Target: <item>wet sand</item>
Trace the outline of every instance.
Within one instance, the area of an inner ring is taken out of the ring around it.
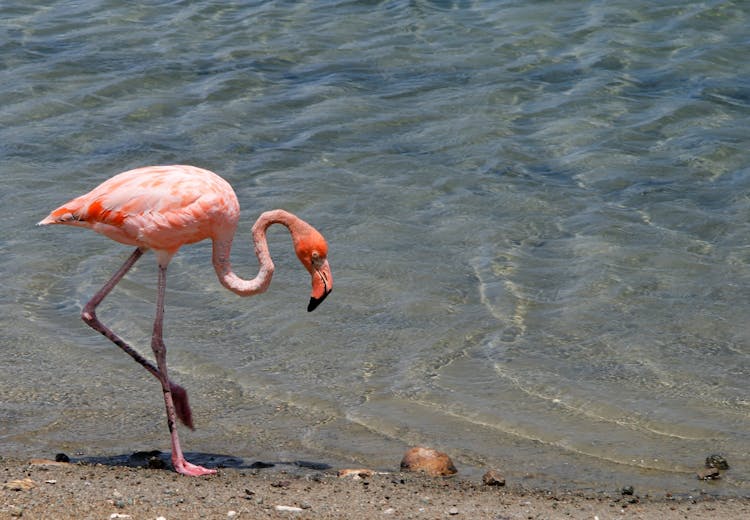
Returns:
[[[264,469],[220,469],[217,475],[197,478],[183,477],[169,470],[95,464],[57,463],[53,461],[0,459],[0,518],[152,519],[229,518],[289,518],[312,519],[381,518],[545,519],[566,518],[579,519],[642,518],[666,520],[692,518],[750,518],[750,498],[714,498],[708,495],[689,497],[648,497],[616,494],[588,495],[565,491],[531,490],[509,483],[507,487],[491,486],[457,477],[432,478],[410,473],[377,473],[366,478],[355,476],[339,477],[336,470],[291,469],[280,466]]]

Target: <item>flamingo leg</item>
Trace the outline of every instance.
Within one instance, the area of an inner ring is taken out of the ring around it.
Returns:
[[[96,308],[121,280],[143,254],[143,250],[138,247],[112,277],[89,301],[82,310],[81,315],[84,322],[114,343],[152,374],[161,381],[159,369],[141,355],[110,329],[101,322],[96,315]],[[178,418],[188,427],[193,428],[191,412],[186,391],[180,386],[174,383],[169,382],[174,399]]]
[[[167,422],[171,437],[172,449],[172,462],[175,469],[178,473],[191,476],[197,476],[216,473],[216,470],[192,464],[185,460],[180,444],[175,421],[176,417],[176,411],[172,393],[174,385],[169,382],[166,359],[166,347],[163,341],[163,321],[166,286],[166,267],[160,264],[159,268],[156,310],[152,339],[152,348],[157,362],[159,377],[162,386],[167,415]]]

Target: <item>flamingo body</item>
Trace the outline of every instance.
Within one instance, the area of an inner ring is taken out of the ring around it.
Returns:
[[[74,199],[52,212],[41,224],[64,224],[89,228],[121,243],[152,250],[171,256],[183,245],[221,236],[233,236],[239,219],[240,207],[234,191],[227,181],[210,171],[190,166],[156,166],[136,169],[121,173],[107,180],[88,193]]]
[[[172,445],[172,462],[178,472],[192,476],[210,474],[216,471],[186,462],[182,452],[176,428],[177,418],[192,429],[192,417],[186,391],[168,378],[165,348],[163,340],[163,320],[167,265],[181,246],[210,238],[213,243],[212,260],[219,280],[226,288],[242,296],[251,296],[265,291],[270,284],[274,269],[266,241],[266,229],[273,224],[282,224],[289,229],[297,256],[312,278],[312,290],[308,311],[314,310],[331,291],[333,282],[327,258],[327,243],[321,234],[307,222],[284,210],[266,211],[259,217],[252,229],[255,252],[260,264],[258,275],[250,280],[241,279],[231,270],[230,253],[240,213],[238,200],[230,184],[213,172],[192,166],[176,165],[144,167],[121,173],[107,180],[88,193],[72,200],[51,212],[39,225],[60,224],[89,228],[116,241],[137,247],[126,262],[83,308],[81,315],[85,322],[120,347],[159,380],[163,390]],[[156,366],[141,355],[98,319],[96,308],[142,255],[149,248],[155,252],[159,267],[156,313],[152,338],[152,347],[156,360]]]

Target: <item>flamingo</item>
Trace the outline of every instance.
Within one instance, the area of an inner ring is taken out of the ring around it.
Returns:
[[[167,265],[180,247],[210,238],[212,242],[212,262],[220,282],[224,287],[241,296],[250,296],[264,292],[269,286],[274,270],[266,239],[267,228],[274,223],[288,227],[297,257],[312,277],[312,291],[307,310],[313,311],[332,290],[333,282],[327,256],[328,247],[324,237],[311,225],[289,212],[279,209],[263,212],[252,228],[254,247],[260,266],[257,276],[249,280],[242,279],[231,270],[230,253],[240,213],[238,200],[230,184],[218,175],[208,170],[184,165],[142,167],[115,175],[88,193],[70,201],[51,212],[39,225],[61,224],[89,228],[116,241],[136,248],[127,260],[82,309],[81,316],[84,322],[116,344],[160,381],[166,407],[167,423],[171,438],[171,459],[175,470],[183,475],[196,476],[216,473],[216,469],[210,469],[188,462],[183,455],[176,426],[176,418],[193,430],[192,416],[186,391],[168,377],[165,345],[162,337]],[[95,309],[148,249],[154,251],[158,265],[156,309],[151,345],[156,361],[156,366],[141,355],[98,319]]]

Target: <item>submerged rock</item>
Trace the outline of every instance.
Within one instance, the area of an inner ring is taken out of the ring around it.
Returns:
[[[448,455],[444,453],[431,448],[418,446],[408,450],[401,461],[401,470],[408,471],[421,472],[434,477],[455,475],[457,471],[452,461]]]
[[[489,470],[482,476],[483,483],[488,486],[505,486],[506,482],[504,476],[498,472],[494,470]]]
[[[726,458],[721,455],[716,454],[712,454],[706,458],[705,463],[706,468],[715,468],[719,470],[729,470],[729,465]]]
[[[697,477],[701,480],[716,480],[721,478],[719,469],[711,467],[698,472]]]

